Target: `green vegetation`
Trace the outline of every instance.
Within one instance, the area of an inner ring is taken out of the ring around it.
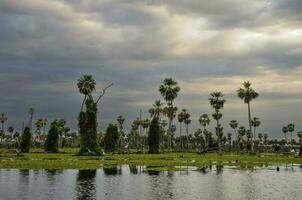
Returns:
[[[45,144],[44,149],[45,147],[45,152],[52,153],[56,153],[58,152],[59,144],[59,136],[61,135],[69,129],[70,128],[65,127],[66,122],[62,119],[59,119],[55,120],[51,123],[49,132],[46,138]]]
[[[222,156],[215,153],[200,154],[194,153],[171,153],[149,154],[106,154],[102,157],[88,156],[75,156],[75,153],[79,150],[76,148],[69,148],[67,149],[60,149],[60,153],[51,153],[45,154],[43,149],[32,149],[30,153],[22,154],[11,153],[4,149],[0,149],[0,168],[29,169],[95,169],[109,166],[113,166],[123,164],[133,165],[152,166],[153,168],[175,170],[179,170],[178,166],[192,166],[200,168],[205,166],[219,164],[232,166],[236,166],[240,168],[244,168],[244,166],[276,165],[279,164],[302,164],[302,159],[291,155],[271,154],[265,153],[256,155],[250,155],[246,154],[240,155],[230,153],[226,153]]]
[[[117,150],[118,146],[119,136],[117,125],[112,124],[108,124],[110,125],[107,128],[106,133],[104,139],[105,148],[105,152],[112,152],[116,150]]]
[[[107,90],[113,84],[111,84],[104,89],[101,94],[95,102],[94,98],[92,97],[92,93],[95,89],[96,82],[91,75],[83,75],[78,81],[77,85],[80,93],[84,95],[84,98],[78,118],[78,123],[79,131],[81,138],[79,155],[101,155],[102,153],[99,145],[97,141],[97,107],[98,103]],[[83,110],[84,103],[86,105],[86,109],[84,112]]]
[[[150,118],[138,117],[132,121],[131,128],[127,133],[124,129],[125,118],[121,115],[116,118],[117,125],[110,123],[105,134],[98,132],[97,127],[98,122],[97,115],[99,102],[111,84],[104,88],[98,97],[94,98],[92,94],[96,89],[96,83],[91,75],[83,75],[77,82],[78,91],[84,96],[78,117],[78,132],[71,132],[63,119],[53,121],[46,136],[46,127],[48,120],[40,117],[34,124],[37,130],[33,132],[31,128],[33,123],[34,108],[29,109],[30,119],[24,130],[22,126],[22,136],[12,127],[8,128],[9,135],[5,133],[4,125],[7,121],[7,117],[3,114],[0,115],[1,130],[0,139],[0,164],[0,168],[46,168],[55,169],[68,168],[91,169],[98,168],[108,165],[126,164],[151,166],[163,168],[177,168],[177,166],[192,166],[201,167],[219,162],[228,165],[252,165],[291,163],[302,164],[302,133],[298,131],[299,142],[292,138],[295,130],[295,124],[289,124],[282,128],[286,140],[269,139],[268,134],[257,132],[261,123],[258,117],[251,116],[250,107],[250,102],[260,95],[251,88],[251,83],[245,81],[242,88],[238,89],[237,94],[248,106],[249,128],[238,124],[238,120],[230,120],[229,125],[233,133],[223,133],[222,111],[226,102],[222,92],[214,92],[210,94],[209,103],[213,110],[213,115],[204,113],[199,116],[198,121],[201,126],[196,130],[190,131],[189,126],[194,118],[187,109],[178,110],[175,104],[175,100],[178,96],[180,89],[177,82],[171,78],[165,78],[159,87],[159,91],[165,102],[157,99],[149,110]],[[177,129],[173,122],[176,117],[179,123],[179,137],[175,133]],[[214,130],[210,131],[211,116],[215,125]],[[290,133],[290,145],[288,145],[286,133]],[[183,124],[186,131],[185,135],[181,134]],[[103,155],[102,148],[107,153],[113,153]],[[41,147],[45,148],[44,152]]]
[[[24,131],[21,138],[20,149],[21,152],[24,153],[28,153],[30,149],[31,143],[31,132],[29,127],[25,127]]]
[[[153,117],[152,122],[151,120],[150,128],[148,136],[149,152],[151,154],[158,153],[159,151],[160,133],[160,129],[157,117]]]

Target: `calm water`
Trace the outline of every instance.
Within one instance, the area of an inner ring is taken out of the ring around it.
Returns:
[[[17,199],[22,200],[52,199],[59,200],[78,199],[82,200],[87,199],[130,199],[128,200],[143,199],[179,199],[184,200],[191,199],[218,200],[228,199],[232,200],[255,199],[270,199],[275,200],[279,199],[302,200],[302,169],[298,166],[281,167],[279,172],[276,171],[276,167],[270,167],[263,169],[257,169],[253,171],[245,171],[232,169],[225,167],[213,167],[198,171],[166,172],[145,172],[144,167],[130,166],[120,166],[115,168],[94,170],[0,170],[0,200],[13,200]]]

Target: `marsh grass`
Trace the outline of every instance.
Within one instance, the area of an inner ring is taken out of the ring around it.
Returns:
[[[148,169],[162,171],[162,170],[177,171],[185,169],[183,168],[188,166],[200,169],[206,166],[213,165],[222,165],[233,166],[239,169],[250,169],[255,167],[259,167],[282,164],[302,164],[302,158],[291,155],[274,154],[264,153],[255,155],[226,153],[222,156],[215,153],[200,154],[194,153],[171,153],[149,154],[107,154],[98,157],[94,156],[74,156],[79,149],[73,148],[60,149],[60,153],[44,153],[43,149],[32,149],[30,153],[18,154],[4,149],[0,149],[0,168],[5,169],[96,169],[111,166],[127,164],[125,165],[149,166]]]

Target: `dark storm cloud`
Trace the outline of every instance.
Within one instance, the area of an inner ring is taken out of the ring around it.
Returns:
[[[0,112],[6,112],[10,118],[9,123],[18,127],[27,117],[27,109],[32,106],[36,108],[36,117],[45,116],[50,118],[63,117],[67,119],[70,126],[76,131],[76,116],[83,97],[77,92],[76,81],[81,74],[88,73],[94,76],[100,89],[111,82],[115,83],[101,103],[99,112],[102,130],[120,114],[127,116],[128,123],[137,117],[140,107],[144,112],[144,117],[148,116],[147,111],[155,99],[160,98],[157,88],[164,77],[174,77],[180,82],[182,90],[177,101],[178,107],[189,107],[195,120],[201,112],[211,112],[207,100],[208,93],[215,89],[224,89],[230,104],[225,109],[225,125],[230,118],[244,118],[245,106],[235,97],[235,91],[239,86],[241,79],[252,79],[261,92],[261,98],[255,102],[255,111],[266,121],[263,126],[264,130],[279,135],[279,128],[276,124],[286,120],[293,121],[300,116],[295,108],[300,102],[301,96],[300,86],[302,43],[301,14],[300,9],[302,5],[300,0],[287,1],[283,0],[271,1],[226,0],[218,1],[166,1],[94,0],[57,0],[53,1],[31,0],[18,1],[14,0],[2,0],[0,4],[0,87],[1,91]],[[282,119],[276,116],[278,106],[283,112]],[[261,87],[262,82],[267,87]],[[199,126],[194,122],[193,127]]]

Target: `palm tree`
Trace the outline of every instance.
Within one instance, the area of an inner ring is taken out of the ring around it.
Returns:
[[[248,112],[249,128],[250,132],[252,132],[251,115],[250,102],[254,99],[255,99],[260,95],[252,88],[251,87],[251,83],[248,81],[243,83],[243,88],[239,88],[237,91],[237,94],[240,99],[244,100],[244,104],[245,102],[248,106]],[[253,148],[254,144],[253,143],[253,138],[252,140],[252,144],[251,148],[252,152],[254,150]]]
[[[48,122],[48,119],[47,118],[43,118],[41,122],[41,123],[43,127],[43,133],[45,136],[46,132],[46,126]]]
[[[238,124],[237,120],[231,120],[229,124],[230,126],[234,131],[234,132],[236,139],[236,143],[238,146],[238,137],[237,130],[236,130],[238,126]]]
[[[285,140],[285,144],[287,144],[287,138],[288,126],[284,126],[282,129],[283,134],[284,132]]]
[[[216,121],[216,134],[218,138],[218,147],[220,156],[222,154],[221,149],[221,144],[222,132],[223,128],[220,124],[219,121],[222,117],[222,113],[220,113],[220,110],[223,109],[224,105],[224,103],[227,101],[222,97],[224,96],[222,92],[215,92],[211,93],[209,98],[210,104],[214,110],[215,111],[212,115],[213,117]]]
[[[97,141],[97,105],[100,100],[105,94],[108,88],[114,84],[112,83],[110,84],[104,88],[103,88],[101,93],[98,97],[96,102],[91,94],[95,89],[96,82],[91,75],[84,75],[78,79],[77,86],[80,93],[84,95],[84,99],[81,106],[81,110],[78,116],[78,126],[81,139],[80,149],[79,154],[82,155],[102,155],[99,145]],[[86,109],[87,110],[83,111],[84,104],[86,104]]]
[[[11,136],[13,136],[14,128],[15,127],[9,126],[8,128],[8,132],[9,132]]]
[[[174,107],[170,105],[169,104],[168,102],[168,106],[166,106],[163,110],[163,114],[167,116],[169,120],[170,123],[176,116],[177,108],[178,107]],[[169,128],[169,130],[167,132],[168,139],[170,143],[171,144],[169,144],[171,148],[172,142],[172,127],[175,126],[171,123],[168,125],[172,125]]]
[[[287,125],[288,129],[288,132],[290,132],[290,136],[291,140],[290,142],[291,146],[293,146],[292,141],[292,133],[295,129],[295,125],[291,123]]]
[[[202,152],[200,153],[204,152],[204,145],[205,141],[202,135],[202,131],[203,132],[201,129],[197,129],[194,134],[196,142],[195,144],[199,145],[197,144],[199,143],[200,152]]]
[[[203,127],[203,132],[205,136],[205,147],[208,148],[209,144],[209,143],[206,130],[206,125],[207,127],[210,123],[210,119],[208,115],[209,114],[202,114],[199,118],[199,122]]]
[[[239,127],[237,133],[238,131],[238,136],[239,140],[238,138],[238,143],[242,144],[243,140],[242,142],[244,135],[245,137],[246,132],[246,128],[243,126],[241,126]]]
[[[189,147],[189,125],[191,122],[190,116],[192,116],[188,113],[187,109],[182,109],[181,114],[183,117],[183,121],[185,125],[187,137],[187,150]]]
[[[150,125],[150,121],[147,117],[146,119],[141,120],[141,125],[144,131],[144,134],[146,134],[147,130]]]
[[[2,134],[4,134],[4,125],[8,118],[6,117],[4,113],[1,113],[0,117],[1,129]]]
[[[79,90],[80,93],[84,95],[84,99],[81,106],[81,112],[83,109],[83,107],[87,97],[87,95],[89,95],[95,90],[96,82],[91,75],[83,75],[78,79],[77,86]]]
[[[40,134],[41,133],[41,129],[43,126],[43,119],[41,118],[39,119],[35,122],[35,125],[38,133]]]
[[[160,119],[160,116],[163,112],[163,107],[164,103],[163,103],[159,100],[155,100],[155,103],[154,103],[152,108],[149,109],[149,114],[150,112],[151,117],[155,117],[159,119]]]
[[[123,131],[123,126],[125,119],[125,118],[121,115],[117,117],[117,120],[120,133],[121,132]]]
[[[171,109],[169,109],[168,117],[169,121],[168,126],[168,132],[171,132],[171,128],[173,120],[175,116],[173,113],[174,108],[173,106],[173,102],[176,98],[177,97],[180,90],[180,87],[178,87],[178,83],[171,78],[166,78],[159,87],[159,91],[167,103],[168,107],[171,107]]]
[[[202,114],[199,118],[199,122],[203,127],[204,131],[206,129],[206,125],[207,127],[210,123],[210,119],[208,115],[209,114]]]
[[[260,126],[261,122],[259,119],[260,118],[254,117],[251,122],[251,124],[254,128],[254,133],[253,138],[257,139],[256,138],[256,128]]]

